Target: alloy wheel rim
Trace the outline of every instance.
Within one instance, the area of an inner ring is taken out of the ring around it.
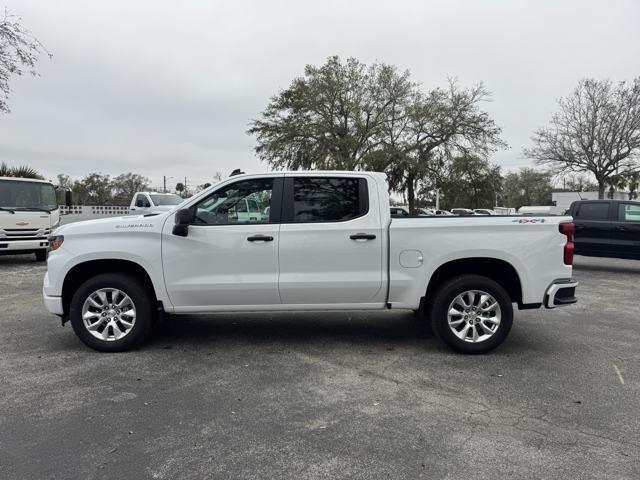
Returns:
[[[109,342],[120,340],[129,334],[135,325],[136,315],[136,308],[130,297],[124,292],[115,288],[101,288],[90,294],[86,299],[82,308],[82,318],[84,326],[92,336],[100,340]]]
[[[499,328],[501,321],[501,309],[499,303],[493,296],[486,292],[479,290],[468,290],[457,295],[449,305],[447,317],[448,325],[454,335],[461,340],[471,343],[478,343],[486,341],[494,335]]]

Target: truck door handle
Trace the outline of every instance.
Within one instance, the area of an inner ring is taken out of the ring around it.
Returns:
[[[350,239],[353,240],[372,240],[376,238],[376,235],[372,234],[359,233],[350,235]]]
[[[261,241],[268,242],[272,241],[275,239],[271,236],[259,235],[253,235],[255,236],[248,237],[247,240],[251,242]]]

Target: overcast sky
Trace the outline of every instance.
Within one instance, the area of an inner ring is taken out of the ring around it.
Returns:
[[[558,97],[567,95],[583,76],[624,80],[640,75],[640,1],[425,1],[361,1],[117,0],[87,1],[5,0],[6,7],[23,18],[23,24],[38,36],[54,56],[39,61],[40,78],[23,77],[12,80],[11,114],[0,116],[0,161],[33,166],[50,178],[61,172],[78,178],[95,171],[114,175],[130,171],[147,175],[157,187],[166,174],[170,185],[187,175],[189,184],[206,182],[216,170],[227,174],[236,167],[250,172],[268,170],[253,154],[253,139],[245,134],[249,120],[258,116],[274,93],[288,86],[293,78],[302,74],[305,64],[322,64],[329,55],[353,56],[366,63],[381,61],[409,70],[425,89],[444,84],[448,75],[457,77],[463,86],[482,80],[493,93],[493,102],[485,105],[500,126],[511,149],[494,154],[492,160],[510,171],[531,162],[521,156],[533,130],[547,122]]]

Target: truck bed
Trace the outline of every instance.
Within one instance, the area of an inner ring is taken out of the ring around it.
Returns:
[[[558,224],[571,221],[572,217],[548,215],[531,217],[515,216],[453,216],[392,218],[389,229],[389,303],[398,308],[416,308],[415,299],[424,295],[426,282],[441,265],[462,258],[487,258],[505,261],[514,267],[518,273],[522,287],[522,304],[534,304],[542,302],[546,289],[554,280],[571,277],[571,267],[563,264],[563,255],[566,237],[559,232]]]

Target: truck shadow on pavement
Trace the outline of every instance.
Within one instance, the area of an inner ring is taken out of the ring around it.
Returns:
[[[189,315],[168,316],[155,326],[149,340],[141,349],[162,349],[237,348],[243,345],[257,345],[275,347],[282,349],[303,345],[325,347],[328,343],[338,349],[355,345],[364,348],[404,348],[425,350],[437,352],[449,349],[435,337],[428,321],[417,319],[412,312],[376,313],[367,314],[343,312],[279,313],[272,312],[268,314],[247,313],[243,314]],[[531,322],[521,325],[517,322],[503,345],[494,351],[495,354],[542,355],[558,348],[553,339],[544,333],[541,326]]]
[[[380,344],[404,342],[410,339],[433,339],[434,335],[427,321],[416,319],[412,312],[363,314],[362,312],[317,312],[311,313],[272,312],[266,313],[224,314],[190,316],[192,315],[170,315],[156,325],[150,339],[150,347],[154,344],[166,344],[167,346],[209,344],[225,341],[248,343],[279,343],[283,344],[312,343],[322,343],[329,340],[341,343],[355,342],[365,344]]]

